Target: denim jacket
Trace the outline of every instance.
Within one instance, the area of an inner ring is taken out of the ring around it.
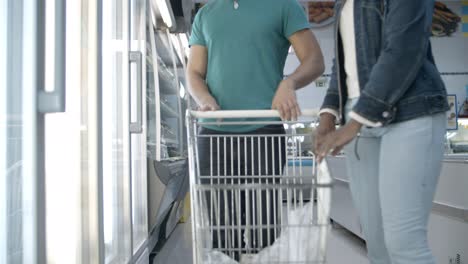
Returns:
[[[355,0],[354,12],[356,43],[356,51],[359,80],[361,87],[361,96],[352,111],[370,121],[387,125],[449,110],[446,94],[446,89],[434,61],[430,41],[432,19],[434,4],[434,0]],[[336,10],[335,37],[336,53],[333,65],[330,86],[325,97],[322,109],[328,108],[335,110],[340,113],[340,117],[344,116],[344,106],[347,100],[346,75],[344,68],[344,56],[341,36],[339,32],[340,16],[342,8],[346,0],[336,0]],[[340,118],[341,124],[345,122],[344,118]]]

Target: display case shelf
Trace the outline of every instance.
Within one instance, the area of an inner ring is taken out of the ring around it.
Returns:
[[[148,52],[147,50],[146,61],[147,71],[151,71],[150,70],[152,71],[154,68],[153,61],[151,56]]]
[[[167,144],[178,145],[179,145],[179,143],[177,139],[171,138],[162,138],[162,142]]]
[[[166,103],[163,101],[160,102],[161,108],[162,119],[163,118],[167,117],[170,118],[179,118],[180,116],[178,112],[172,108]]]
[[[172,65],[172,56],[174,53],[175,57],[175,63],[177,67],[181,67],[182,63],[174,47],[172,42],[168,36],[167,34],[156,34],[155,39],[156,43],[156,47],[160,47],[158,54],[165,64],[170,65]]]
[[[165,70],[160,66],[158,69],[159,78],[160,90],[162,93],[167,94],[177,94],[177,84],[175,81],[175,77],[173,76]]]
[[[184,121],[182,117],[185,112],[185,106],[179,92],[180,74],[179,70],[184,68],[179,58],[175,52],[175,43],[170,39],[174,39],[169,31],[161,30],[155,30],[152,26],[148,31],[150,41],[149,41],[147,49],[149,56],[153,66],[153,72],[148,71],[148,75],[155,76],[152,78],[147,78],[152,81],[147,85],[148,121],[149,126],[148,129],[149,142],[157,144],[153,145],[148,144],[148,152],[152,155],[151,159],[159,161],[169,158],[184,156],[186,144]]]

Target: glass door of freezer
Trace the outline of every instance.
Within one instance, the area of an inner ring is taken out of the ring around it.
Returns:
[[[43,173],[37,173],[39,162],[36,148],[38,141],[36,134],[40,121],[37,115],[35,98],[37,93],[37,72],[33,64],[38,57],[34,46],[36,42],[34,34],[28,35],[27,32],[34,32],[35,27],[33,23],[37,14],[34,9],[25,8],[23,1],[0,0],[0,162],[0,263],[24,263],[45,260],[45,248],[38,245],[38,241],[44,241],[45,234],[38,228],[44,226],[44,217],[37,205],[45,206],[43,197],[38,201],[38,192],[43,186]],[[25,70],[31,70],[30,74],[25,74]]]
[[[78,0],[74,1],[52,0],[0,0],[0,263],[128,263],[145,242],[147,235],[145,113],[145,60],[146,0]]]
[[[98,78],[98,14],[99,6],[95,0],[64,1],[60,0],[0,0],[0,207],[0,263],[103,263],[102,200],[99,195],[102,185],[99,167],[99,143]]]
[[[127,263],[141,249],[148,235],[147,226],[146,163],[146,106],[145,102],[146,72],[145,64],[146,52],[146,0],[104,0],[102,8],[102,135],[103,172],[104,228],[105,263]]]
[[[66,4],[53,0],[45,0],[45,75],[44,86],[48,93],[51,87],[57,89],[58,85],[64,85],[63,89],[65,93],[63,97],[65,104],[61,112],[46,114],[44,120],[44,141],[46,224],[47,263],[87,263],[96,262],[99,257],[99,232],[93,232],[99,221],[97,217],[99,200],[97,194],[91,190],[96,188],[99,175],[96,169],[97,161],[97,152],[93,145],[97,137],[98,129],[96,121],[98,113],[93,111],[96,107],[96,96],[98,87],[96,81],[95,68],[97,57],[97,44],[92,41],[96,39],[96,5],[90,0],[67,1]],[[59,62],[56,51],[58,43],[55,34],[57,27],[64,26],[66,48],[63,52],[64,57]],[[65,75],[65,80],[63,84],[54,84],[55,80],[58,75]],[[58,12],[62,14],[60,19],[54,14]]]
[[[129,125],[130,121],[129,62],[129,1],[123,0],[103,0],[102,5],[102,104],[102,151],[104,216],[104,225],[105,263],[127,263],[132,257],[132,243],[131,224],[132,220],[131,209],[131,196],[130,189],[131,185],[130,160],[130,134]]]
[[[148,237],[147,183],[146,170],[146,133],[147,129],[146,120],[146,55],[146,29],[147,21],[146,12],[148,4],[146,0],[134,0],[130,2],[130,110],[130,149],[132,206],[133,254],[136,254]]]
[[[85,0],[69,1],[53,0],[0,0],[0,192],[0,263],[99,263],[99,232],[93,232],[98,225],[98,199],[92,200],[98,195],[90,189],[96,186],[96,152],[89,142],[94,142],[97,134],[95,105],[96,95],[95,72],[97,44],[92,45],[97,33],[96,13],[97,5]]]

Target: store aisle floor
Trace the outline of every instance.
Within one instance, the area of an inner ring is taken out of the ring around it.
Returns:
[[[368,264],[364,242],[351,234],[346,230],[335,226],[332,230],[329,242],[328,253],[328,264],[341,264],[345,263],[360,264]],[[192,258],[191,225],[188,223],[183,224],[179,224],[169,239],[159,253],[155,257],[153,264],[192,264]]]

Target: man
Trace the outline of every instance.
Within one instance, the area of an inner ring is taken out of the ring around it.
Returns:
[[[337,154],[345,146],[352,196],[359,214],[368,250],[369,261],[373,264],[436,264],[427,241],[427,226],[433,199],[440,172],[444,148],[444,138],[446,122],[445,112],[448,108],[445,87],[435,65],[429,40],[434,6],[434,1],[422,0],[383,0],[375,1],[353,0],[338,0],[336,4],[337,22],[336,26],[337,40],[337,52],[330,85],[322,107],[315,148],[320,160],[330,152]],[[343,126],[335,132],[335,121],[339,121]]]
[[[190,42],[191,48],[187,74],[190,85],[190,92],[202,111],[212,110],[243,110],[276,109],[283,120],[296,120],[301,113],[296,98],[296,90],[305,86],[321,75],[324,70],[323,57],[319,46],[311,31],[304,11],[296,0],[216,0],[208,3],[199,11],[194,20]],[[232,135],[280,135],[285,133],[282,125],[263,126],[259,125],[205,125],[199,133],[203,135],[224,135],[220,141],[203,138],[198,139],[200,170],[202,175],[221,172],[229,176],[243,176],[242,181],[220,181],[225,184],[240,183],[265,183],[265,179],[261,181],[256,181],[258,175],[279,175],[286,156],[284,144],[277,138],[269,140],[238,140]],[[294,73],[283,81],[283,70],[290,45],[292,45],[301,64]],[[237,242],[229,246],[237,248],[253,247],[258,250],[272,243],[275,237],[265,238],[269,235],[260,234],[264,239],[255,238],[241,245]],[[219,206],[220,215],[213,214],[212,206],[213,196],[207,195],[210,218],[213,224],[225,222],[225,206]],[[228,248],[226,234],[222,233],[213,236],[215,248]],[[242,225],[255,219],[247,219],[246,212],[250,206],[244,206],[246,198],[244,193],[240,199],[242,208]],[[260,213],[264,221],[271,217],[273,210],[271,202],[270,207],[264,206]],[[227,203],[229,214],[232,208],[231,196],[228,194]],[[227,215],[231,219],[237,219],[235,215]],[[265,200],[267,196],[263,195],[260,199]],[[270,216],[266,213],[271,209]],[[283,144],[283,149],[278,145]]]

